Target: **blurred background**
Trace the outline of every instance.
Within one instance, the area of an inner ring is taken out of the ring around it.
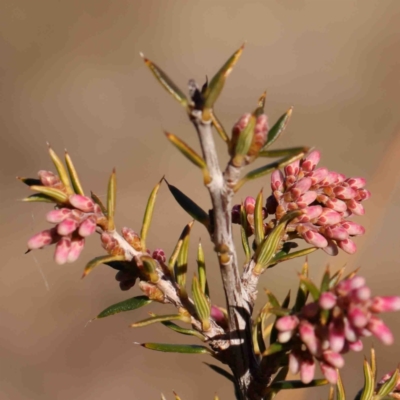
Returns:
[[[35,176],[39,169],[53,169],[47,155],[46,140],[61,154],[66,147],[73,158],[85,187],[104,197],[109,173],[116,166],[118,179],[117,224],[139,230],[148,193],[163,174],[205,208],[211,205],[198,172],[164,139],[163,128],[171,131],[196,148],[197,138],[182,109],[155,81],[139,56],[140,51],[161,66],[184,89],[190,77],[202,83],[208,74],[209,78],[246,39],[245,53],[230,77],[216,109],[228,130],[241,114],[253,109],[260,94],[268,89],[267,112],[272,123],[293,104],[294,116],[278,146],[310,145],[322,150],[322,165],[350,176],[365,176],[373,196],[366,204],[366,216],[357,220],[367,228],[367,236],[355,239],[359,249],[356,255],[330,258],[321,252],[310,256],[311,275],[318,281],[327,262],[335,270],[347,264],[348,271],[360,266],[375,294],[399,294],[400,158],[399,116],[400,2],[387,0],[340,1],[276,0],[265,1],[101,0],[1,0],[0,5],[0,141],[1,216],[0,343],[0,399],[65,400],[158,399],[162,391],[170,400],[175,389],[184,400],[211,399],[216,391],[222,400],[233,399],[231,385],[206,367],[207,356],[161,354],[133,345],[134,341],[193,342],[160,326],[132,329],[127,325],[147,316],[148,311],[171,313],[173,308],[154,306],[86,324],[107,306],[140,293],[137,288],[121,293],[110,268],[101,266],[85,280],[80,279],[85,261],[102,254],[97,237],[91,238],[78,263],[58,267],[52,260],[54,247],[24,255],[28,237],[48,227],[43,217],[50,206],[19,202],[30,192],[14,176]],[[163,247],[169,256],[181,230],[189,220],[164,186],[159,194],[148,247]],[[263,287],[271,288],[281,300],[289,288],[295,290],[302,260],[281,265],[263,276],[257,310],[265,299]],[[218,267],[204,229],[196,225],[192,238],[192,270],[198,238],[203,236],[213,300],[223,304]],[[343,376],[350,399],[362,385],[362,360],[373,341],[366,341],[364,352],[348,356]],[[380,375],[395,368],[400,359],[400,339],[389,349],[376,342]],[[327,399],[328,387],[316,390],[281,393],[281,398]],[[244,186],[236,201],[255,194],[263,187],[269,191],[268,178]],[[386,315],[385,320],[399,338],[400,334],[400,315]]]

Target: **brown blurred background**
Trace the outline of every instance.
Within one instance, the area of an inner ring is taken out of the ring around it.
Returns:
[[[2,0],[0,6],[1,223],[0,358],[0,399],[65,400],[158,399],[162,390],[170,399],[175,389],[184,400],[211,399],[216,391],[223,400],[233,399],[231,385],[208,369],[206,357],[154,353],[132,344],[141,341],[192,342],[159,326],[134,330],[127,325],[146,316],[148,311],[173,312],[169,307],[152,306],[139,312],[122,314],[86,325],[87,321],[107,306],[139,293],[136,288],[127,293],[119,291],[112,269],[102,266],[84,281],[79,280],[85,261],[103,253],[94,237],[76,264],[57,267],[52,260],[53,248],[24,255],[26,239],[47,226],[43,217],[49,206],[18,201],[30,193],[14,176],[35,176],[38,169],[53,169],[46,153],[46,140],[60,153],[67,147],[78,168],[85,186],[104,196],[109,173],[115,165],[118,173],[118,225],[139,229],[148,193],[163,174],[206,208],[210,205],[199,174],[166,141],[161,131],[166,128],[197,147],[196,136],[183,111],[154,80],[139,56],[140,50],[162,66],[183,89],[190,77],[202,83],[206,75],[210,76],[245,39],[248,43],[242,58],[233,72],[217,107],[220,117],[229,128],[243,112],[251,110],[262,91],[268,89],[267,112],[273,122],[292,104],[295,110],[292,122],[278,146],[313,145],[323,152],[323,165],[351,176],[365,176],[374,195],[366,204],[367,214],[362,220],[369,234],[356,240],[359,248],[357,255],[328,258],[322,253],[310,256],[313,277],[318,280],[326,262],[336,269],[347,263],[349,269],[360,266],[375,294],[399,294],[399,243],[400,207],[399,169],[400,147],[399,131],[400,1],[383,0],[202,1]],[[159,196],[149,244],[151,248],[163,247],[169,254],[187,218],[163,186]],[[289,287],[295,290],[300,261],[270,270],[261,281],[259,306],[264,299],[262,287],[270,287],[282,298]],[[343,377],[350,396],[362,385],[362,353],[349,356]],[[400,340],[388,349],[375,342],[381,374],[395,368],[400,359]],[[213,301],[222,303],[220,277],[210,245],[206,246]],[[282,393],[280,398],[326,399],[327,387],[311,392]],[[256,194],[261,185],[268,189],[268,178],[245,187],[237,198]],[[385,319],[398,337],[400,315],[388,315]],[[199,236],[207,243],[205,231],[196,226],[193,235],[193,251]],[[366,342],[364,354],[368,354],[370,342]]]

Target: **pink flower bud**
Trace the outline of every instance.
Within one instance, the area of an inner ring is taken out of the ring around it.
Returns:
[[[71,212],[71,210],[66,208],[62,208],[60,209],[51,210],[51,211],[47,213],[46,218],[48,222],[57,224],[61,222],[65,219],[70,216]]]
[[[320,307],[325,310],[329,310],[333,308],[336,304],[337,298],[333,293],[329,292],[325,292],[320,295],[319,302]]]
[[[224,329],[227,329],[228,327],[228,322],[226,317],[224,313],[221,308],[214,305],[212,305],[211,308],[211,318],[220,326]]]
[[[349,186],[355,189],[360,189],[364,187],[366,183],[366,181],[364,178],[358,177],[354,177],[356,178],[349,178],[346,180],[346,184],[347,182]]]
[[[400,310],[400,297],[396,296],[377,296],[372,299],[372,303],[370,307],[370,311],[376,313],[393,311],[397,311]]]
[[[335,211],[328,208],[324,208],[322,213],[318,218],[316,223],[320,225],[332,225],[336,224],[340,222],[342,218],[341,214],[340,214]]]
[[[299,230],[299,226],[298,230],[302,237],[303,237],[306,242],[316,247],[322,248],[327,247],[328,243],[325,237],[320,234],[319,233],[312,230],[306,230],[305,232],[300,229],[300,232]]]
[[[329,186],[338,182],[338,173],[333,171],[329,171],[328,175],[326,177],[323,181],[320,182],[321,186],[325,186],[323,187]]]
[[[277,338],[278,342],[283,343],[287,343],[293,336],[295,332],[296,331],[283,331],[278,333]]]
[[[161,263],[165,263],[166,261],[166,256],[164,250],[160,248],[158,248],[152,252],[152,258],[160,262]]]
[[[347,239],[349,235],[346,229],[345,229],[339,225],[329,226],[330,225],[323,227],[323,231],[319,232],[322,233],[327,237],[337,240],[343,240]]]
[[[351,291],[359,288],[363,286],[365,286],[366,282],[364,277],[356,275],[350,279],[343,280],[336,286],[336,290],[342,295],[346,295],[347,294]]]
[[[346,340],[350,342],[355,342],[357,339],[357,334],[355,330],[351,326],[347,318],[345,318],[343,319],[344,325],[344,332]]]
[[[299,197],[296,202],[299,208],[306,208],[310,204],[315,201],[317,197],[317,193],[314,191],[308,191]]]
[[[343,350],[345,344],[345,340],[344,325],[343,320],[340,318],[334,318],[330,323],[328,327],[329,337],[329,345],[332,351],[339,353]]]
[[[230,144],[229,152],[232,157],[235,153],[236,146],[240,135],[249,123],[250,119],[253,116],[249,113],[247,113],[242,116],[239,119],[235,124],[232,129],[232,136]]]
[[[323,209],[321,206],[317,205],[315,206],[310,206],[304,209],[303,212],[308,218],[308,221],[313,220],[317,218],[322,214],[323,210]]]
[[[284,189],[284,177],[283,173],[279,170],[274,170],[271,175],[271,187],[272,191],[276,191],[277,190],[282,192]]]
[[[59,224],[57,226],[57,233],[62,236],[67,236],[69,235],[76,230],[78,226],[78,222],[77,221],[70,218],[67,218]]]
[[[363,344],[361,340],[357,340],[354,342],[350,342],[348,343],[349,349],[350,350],[357,352],[363,351],[362,350],[363,348]]]
[[[55,262],[59,265],[64,265],[67,261],[71,246],[71,242],[70,238],[66,237],[62,237],[58,242],[55,249],[54,258]]]
[[[39,249],[43,247],[51,244],[54,243],[58,236],[56,233],[55,227],[51,229],[45,230],[36,234],[29,239],[27,245],[28,249],[32,250]]]
[[[330,384],[334,385],[337,383],[338,375],[337,370],[333,367],[323,362],[319,362],[320,368],[323,374]]]
[[[294,350],[290,352],[289,357],[289,371],[294,375],[298,373],[300,369],[301,357],[295,350]]]
[[[363,206],[359,203],[353,199],[346,201],[347,206],[350,211],[356,215],[363,215],[365,214],[365,210]]]
[[[268,130],[268,122],[266,114],[262,114],[257,117],[254,129],[253,139],[248,152],[247,155],[249,158],[249,162],[257,156],[260,150],[264,145],[266,143]]]
[[[333,190],[337,198],[341,199],[342,200],[346,200],[353,199],[357,194],[356,190],[350,187],[336,186]]]
[[[319,183],[324,180],[327,176],[329,172],[327,168],[319,168],[307,174],[307,176],[312,179],[312,184],[313,186]]]
[[[80,224],[78,232],[80,236],[85,237],[92,235],[96,230],[96,218],[93,214],[87,218]]]
[[[72,263],[76,261],[79,257],[84,247],[85,241],[83,238],[74,238],[73,240],[72,238],[70,250],[68,254],[67,261],[68,263]]]
[[[343,228],[347,230],[348,234],[352,236],[363,235],[365,232],[365,228],[362,226],[354,222],[350,221],[343,221],[340,223]]]
[[[319,348],[318,344],[319,346],[318,340],[315,333],[314,326],[308,322],[304,320],[302,320],[299,326],[299,331],[300,337],[303,343],[305,344],[312,355],[317,355]]]
[[[75,194],[70,196],[69,197],[69,201],[72,206],[84,212],[93,212],[94,210],[94,204],[93,200],[86,196]]]
[[[311,358],[307,358],[305,359],[303,358],[300,365],[300,378],[303,383],[306,384],[310,383],[314,377],[315,371],[315,363],[313,359]]]
[[[347,239],[343,240],[337,240],[337,245],[348,254],[354,254],[357,250],[356,244],[350,239]]]
[[[351,297],[354,301],[360,302],[364,302],[370,299],[371,295],[371,291],[369,287],[365,286],[364,286],[357,289],[352,292]]]
[[[40,170],[38,173],[39,178],[41,182],[44,186],[51,187],[58,187],[61,185],[63,186],[58,176],[51,172],[50,171]]]
[[[357,192],[356,200],[358,201],[362,201],[367,200],[371,197],[371,192],[365,189],[359,189]]]
[[[358,307],[357,306],[353,306],[348,312],[348,318],[351,325],[357,328],[363,328],[368,324],[369,316],[365,311]]]
[[[336,256],[338,253],[338,248],[335,242],[332,240],[328,238],[327,239],[327,246],[321,249],[325,252],[325,253],[331,256]]]
[[[324,351],[322,355],[325,361],[333,367],[336,368],[342,368],[344,365],[344,360],[342,356],[338,353],[334,352],[330,350],[326,350],[328,351]]]
[[[335,198],[331,198],[325,195],[321,194],[317,196],[317,201],[323,204],[327,207],[330,208],[335,211],[339,212],[343,212],[348,209],[347,208],[347,204],[341,200]]]
[[[290,190],[293,200],[295,200],[310,189],[311,185],[311,179],[306,177],[301,179],[294,184]]]
[[[284,171],[286,176],[297,176],[300,170],[299,165],[300,165],[300,161],[298,160],[284,167]]]
[[[290,331],[296,328],[299,323],[299,319],[296,316],[292,315],[288,315],[282,317],[278,319],[275,325],[276,329],[280,331]]]
[[[315,166],[319,163],[320,159],[320,152],[316,150],[314,150],[302,161],[302,165],[301,165],[303,170],[309,172],[313,170],[314,170]]]
[[[256,202],[255,198],[248,196],[245,200],[244,202],[244,206],[246,213],[250,215],[254,214],[255,204]]]
[[[367,327],[370,332],[379,339],[382,343],[386,345],[390,345],[394,343],[394,338],[392,333],[388,327],[378,318],[374,316],[373,315],[370,319]]]

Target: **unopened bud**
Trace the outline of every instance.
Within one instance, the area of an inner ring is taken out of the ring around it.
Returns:
[[[134,249],[138,251],[142,251],[141,239],[140,238],[138,234],[133,230],[132,229],[127,227],[123,227],[121,231],[122,235],[124,238]]]

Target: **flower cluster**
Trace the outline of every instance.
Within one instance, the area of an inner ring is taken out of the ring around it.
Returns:
[[[304,214],[290,222],[288,231],[298,235],[311,245],[321,248],[331,255],[337,255],[338,247],[352,255],[356,250],[356,246],[351,237],[364,234],[365,230],[361,225],[346,219],[352,215],[364,215],[364,209],[361,202],[370,197],[370,192],[364,188],[366,181],[362,178],[347,178],[342,174],[331,171],[323,167],[315,169],[320,159],[319,151],[313,151],[304,159],[293,163],[285,167],[283,172],[279,170],[274,171],[271,176],[271,186],[273,193],[267,200],[266,207],[269,214],[275,214],[278,221],[288,212],[299,209],[304,209]]]
[[[300,372],[301,379],[304,383],[308,383],[313,379],[315,368],[315,358],[319,363],[320,367],[327,380],[332,383],[336,383],[337,377],[336,368],[341,368],[344,364],[343,354],[350,350],[357,351],[363,350],[360,338],[373,335],[383,343],[389,345],[393,343],[393,334],[376,314],[383,312],[400,310],[400,297],[371,297],[371,289],[366,285],[363,277],[356,275],[341,281],[332,288],[320,294],[319,299],[304,306],[300,312],[282,317],[277,320],[278,339],[280,343],[290,343],[289,368],[293,374]]]
[[[101,210],[101,208],[88,197],[78,194],[73,194],[68,196],[66,201],[61,204],[57,204],[56,209],[49,212],[46,216],[47,221],[56,225],[53,228],[42,231],[30,238],[27,245],[29,250],[38,249],[51,244],[56,244],[54,258],[57,264],[71,263],[77,260],[83,249],[85,242],[85,238],[93,234],[99,222],[104,221],[105,217]],[[49,171],[39,171],[38,175],[43,186],[58,189],[65,193],[65,188],[59,177]]]

